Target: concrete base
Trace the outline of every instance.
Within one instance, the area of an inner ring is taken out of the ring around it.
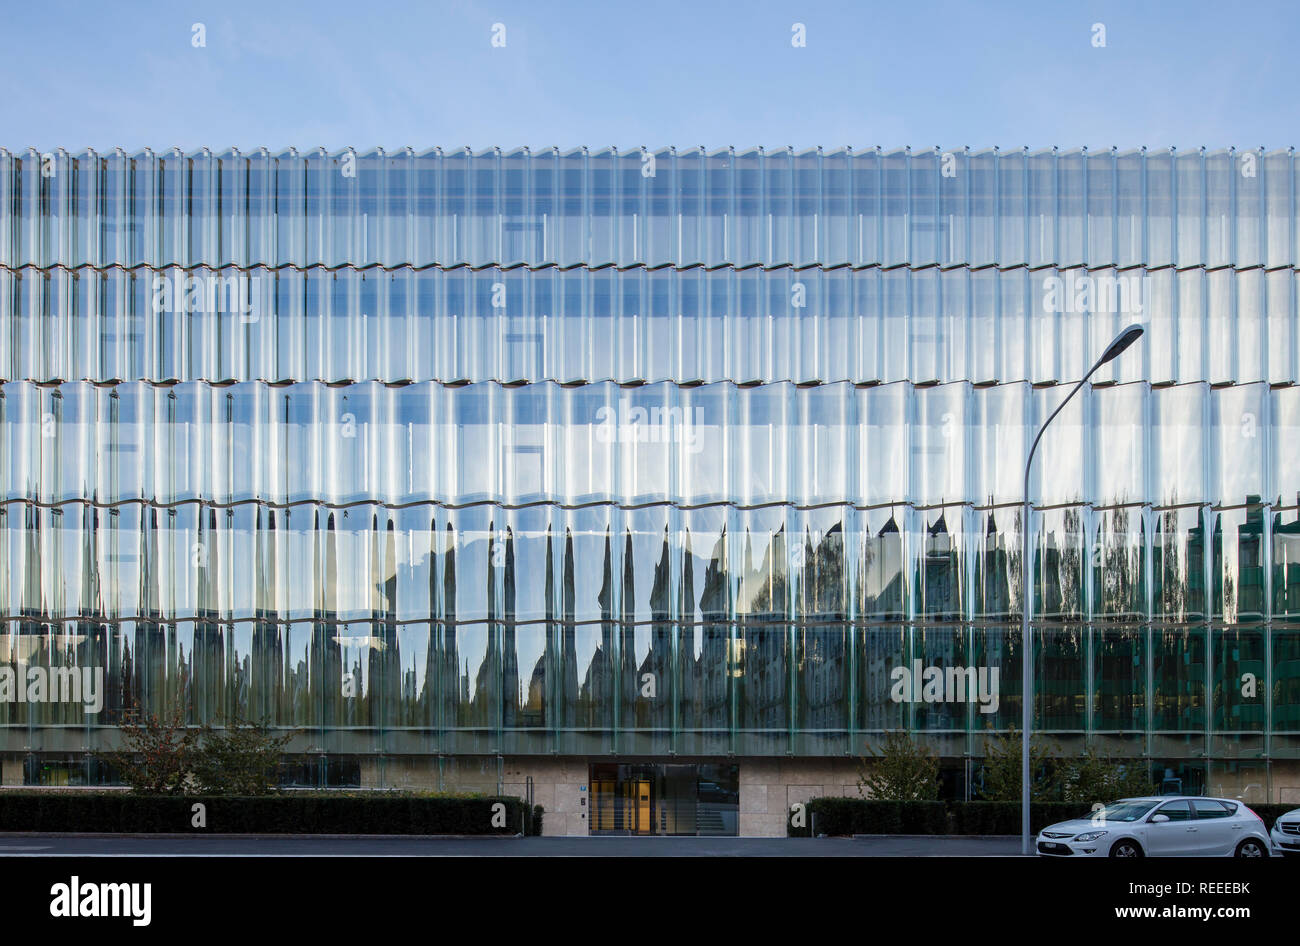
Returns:
[[[746,837],[769,837],[786,836],[787,820],[792,806],[820,796],[841,796],[858,797],[857,781],[859,774],[857,761],[848,759],[788,759],[753,758],[740,760],[740,835]]]

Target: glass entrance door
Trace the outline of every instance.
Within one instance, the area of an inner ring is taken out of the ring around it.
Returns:
[[[589,781],[591,809],[591,829],[593,833],[641,834],[654,834],[654,779],[648,774],[630,766],[592,766],[592,774]]]
[[[590,829],[593,834],[652,835],[736,835],[738,831],[738,766],[731,765],[629,763],[623,764],[595,763],[589,769]]]
[[[627,814],[626,818],[628,831],[633,834],[652,834],[653,827],[651,797],[651,780],[647,778],[634,778],[624,781],[624,810]]]

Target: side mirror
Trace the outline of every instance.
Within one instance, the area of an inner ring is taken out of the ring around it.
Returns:
[[[1153,823],[1165,823],[1170,821],[1169,815],[1161,814],[1156,814],[1151,817],[1150,822]]]

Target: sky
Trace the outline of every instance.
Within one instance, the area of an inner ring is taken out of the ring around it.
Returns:
[[[972,148],[1291,147],[1300,123],[1300,1],[1246,3],[1041,0],[1034,2],[842,2],[742,0],[399,2],[380,0],[165,2],[5,2],[0,14],[0,147],[12,149],[270,148],[533,147],[856,147]]]

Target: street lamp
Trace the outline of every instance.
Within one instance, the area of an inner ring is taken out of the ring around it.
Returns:
[[[1134,322],[1116,336],[1101,356],[1038,430],[1027,459],[1024,480],[1024,502],[1022,518],[1022,801],[1022,855],[1032,854],[1032,844],[1030,810],[1031,791],[1030,770],[1030,736],[1032,724],[1032,645],[1030,635],[1030,611],[1032,590],[1033,557],[1029,550],[1031,505],[1030,500],[1030,471],[1035,452],[1046,429],[1071,399],[1099,368],[1117,357],[1142,335],[1145,329]]]

